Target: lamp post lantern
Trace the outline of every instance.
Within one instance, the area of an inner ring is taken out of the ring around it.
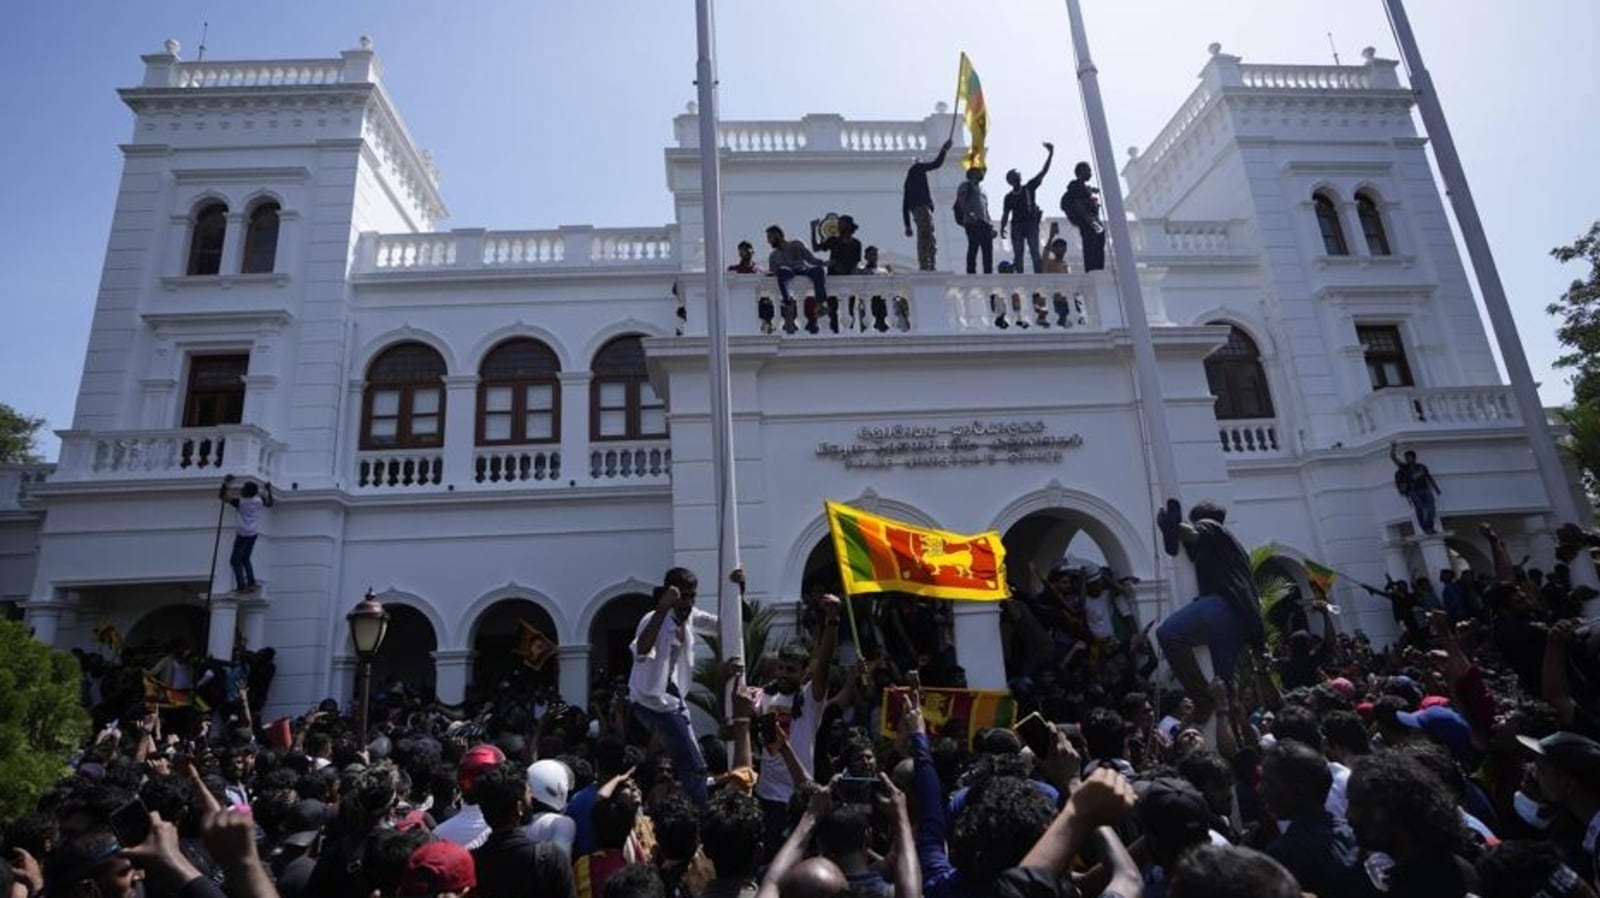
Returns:
[[[370,587],[364,597],[346,616],[350,634],[358,659],[358,728],[362,747],[366,745],[368,737],[370,679],[372,663],[384,640],[390,619],[390,615]]]

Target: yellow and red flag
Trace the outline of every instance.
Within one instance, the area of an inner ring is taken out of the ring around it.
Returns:
[[[556,643],[532,625],[525,621],[519,621],[519,628],[517,644],[512,652],[522,659],[523,663],[534,670],[541,670],[547,661],[555,654],[557,647]]]
[[[958,77],[957,103],[966,102],[965,121],[970,134],[969,146],[963,160],[964,169],[986,168],[985,144],[988,125],[986,104],[980,80],[967,55],[964,51],[961,55]]]
[[[203,712],[211,710],[209,704],[204,701],[191,689],[181,689],[162,682],[152,673],[146,670],[143,674],[143,687],[144,703],[151,708],[164,709],[194,707]]]
[[[921,692],[922,710],[927,732],[932,736],[964,737],[970,745],[980,731],[996,727],[1011,727],[1015,719],[1015,704],[1008,690],[996,690],[923,688]],[[882,736],[893,738],[905,711],[907,687],[893,687],[885,692],[881,728]]]
[[[903,592],[930,598],[995,602],[1010,597],[1004,566],[1005,550],[998,531],[966,535],[924,528],[872,514],[843,504],[827,501],[826,508],[845,592],[851,595],[880,592]]]
[[[1308,583],[1316,598],[1323,601],[1328,601],[1331,589],[1338,577],[1338,573],[1332,569],[1308,559],[1303,563],[1307,576]]]

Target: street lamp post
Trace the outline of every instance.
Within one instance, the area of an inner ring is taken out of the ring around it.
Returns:
[[[365,746],[368,740],[370,681],[372,663],[384,640],[390,619],[390,615],[370,587],[364,597],[347,615],[350,636],[356,652],[358,661],[358,725],[361,746]]]

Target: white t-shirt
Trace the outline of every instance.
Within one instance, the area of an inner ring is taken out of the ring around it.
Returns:
[[[1343,764],[1329,761],[1328,767],[1332,777],[1332,782],[1325,803],[1325,810],[1334,817],[1344,819],[1348,811],[1347,789],[1352,770]]]
[[[260,531],[260,520],[265,501],[258,495],[251,497],[240,497],[237,501],[236,533],[240,536],[257,536]]]
[[[481,846],[487,839],[490,834],[490,828],[484,819],[481,809],[475,804],[466,804],[456,814],[442,823],[432,832],[436,839],[457,844],[470,851]]]
[[[575,839],[576,828],[575,821],[571,818],[558,813],[543,811],[536,813],[526,829],[529,838],[535,843],[550,842],[558,846],[570,857]]]
[[[777,717],[779,727],[786,732],[802,769],[811,775],[815,739],[826,702],[815,698],[811,682],[807,681],[795,696],[769,693],[763,695],[759,711],[763,714],[772,713]],[[755,789],[756,796],[762,800],[787,802],[793,795],[794,785],[787,766],[781,754],[771,753],[763,746],[761,750],[760,773]],[[796,696],[803,696],[798,715],[792,713]]]
[[[1086,597],[1084,603],[1086,622],[1092,636],[1097,640],[1111,640],[1114,636],[1114,631],[1111,613],[1111,603],[1108,596],[1103,595]]]
[[[645,616],[638,626],[633,646],[635,657],[629,681],[629,700],[651,710],[674,713],[684,707],[683,698],[693,686],[693,664],[696,635],[715,635],[718,627],[718,615],[698,609],[692,609],[686,626],[680,626],[675,615],[669,613],[659,630],[655,643],[646,652],[638,643],[655,612]],[[669,685],[674,686],[678,694],[674,696],[669,691]]]

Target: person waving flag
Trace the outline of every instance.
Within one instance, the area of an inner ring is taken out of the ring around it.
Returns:
[[[966,102],[965,121],[970,134],[969,146],[963,160],[964,169],[986,169],[985,144],[987,129],[987,110],[980,79],[967,55],[964,51],[961,55],[958,78],[957,107]]]

